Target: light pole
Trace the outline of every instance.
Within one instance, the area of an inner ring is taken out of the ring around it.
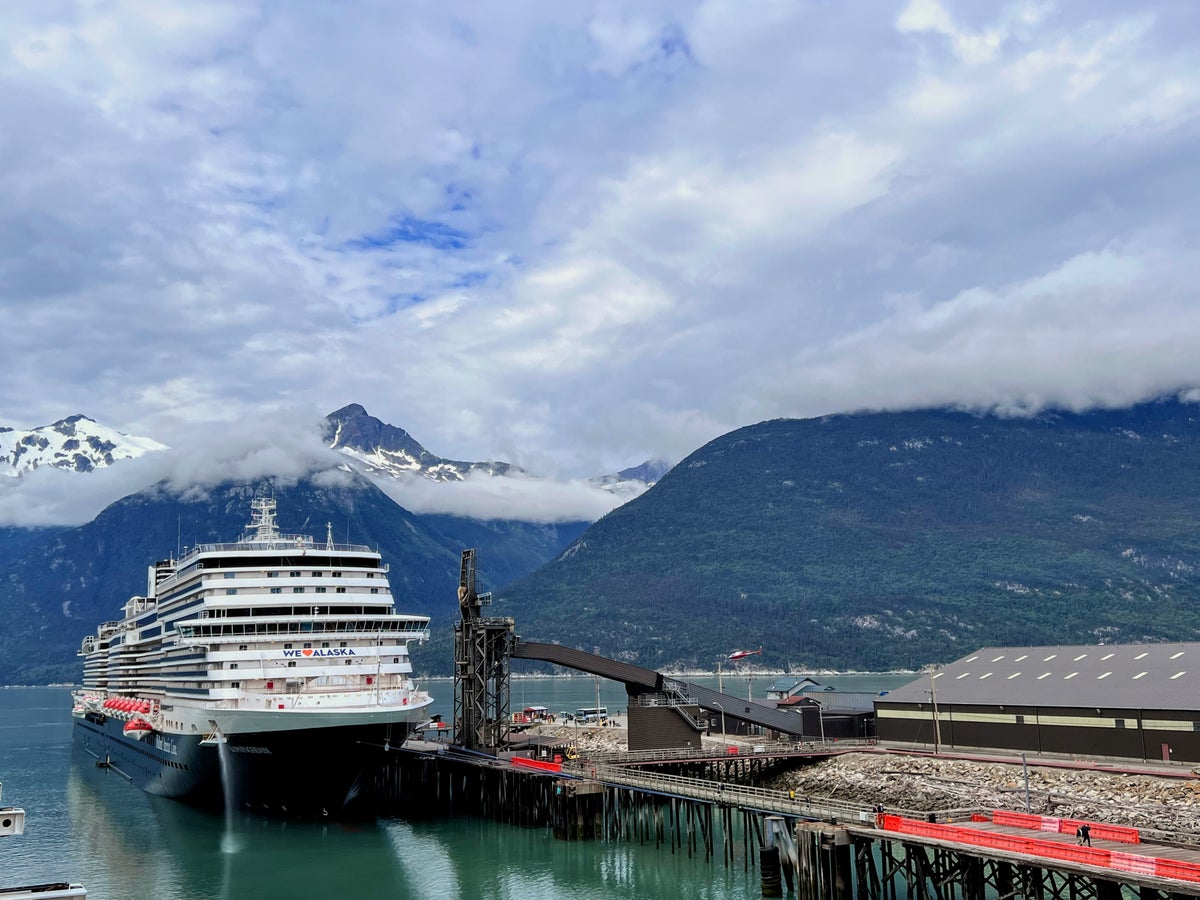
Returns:
[[[825,734],[823,724],[823,704],[817,701],[819,717],[821,741],[823,745],[825,741]]]
[[[726,734],[725,727],[725,712],[723,706],[718,702],[714,702],[714,705],[720,710],[721,716],[721,731],[723,737]]]
[[[718,660],[717,664],[718,684],[718,692],[723,693],[722,663],[723,661]]]
[[[1026,753],[1022,752],[1021,754],[1024,776],[1026,812],[1029,813],[1031,810],[1028,768],[1027,764]]]
[[[931,686],[930,694],[934,728],[935,755],[940,754],[940,721],[937,708],[936,687],[937,670],[941,667],[934,665],[929,668],[929,674]]]

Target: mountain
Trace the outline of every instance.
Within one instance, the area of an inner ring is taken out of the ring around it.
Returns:
[[[1200,639],[1200,412],[1194,405],[1165,401],[1119,410],[1004,418],[941,410],[850,415],[764,422],[721,436],[680,462],[649,491],[599,520],[553,562],[505,589],[492,614],[515,616],[518,632],[527,639],[559,641],[657,667],[711,666],[737,646],[762,646],[764,665],[882,670],[952,659],[981,644],[1003,645]]]
[[[15,477],[44,466],[79,472],[89,472],[96,468],[110,465],[119,460],[139,457],[146,453],[164,450],[165,446],[151,439],[124,434],[82,415],[74,415],[47,426],[24,430],[0,426],[0,475]]]
[[[661,459],[651,459],[638,466],[622,470],[617,473],[590,479],[590,483],[626,501],[639,496],[655,484],[670,470],[671,464]]]
[[[373,417],[359,404],[350,404],[326,416],[326,437],[331,447],[358,461],[368,475],[385,475],[397,479],[419,476],[436,481],[460,481],[475,471],[496,476],[523,474],[523,469],[501,462],[466,462],[444,459],[429,452],[405,430],[385,423]]]
[[[329,414],[325,420],[325,436],[330,446],[355,462],[357,468],[378,483],[420,477],[439,482],[461,481],[473,473],[497,477],[518,476],[531,477],[530,473],[520,467],[504,462],[467,462],[446,459],[431,453],[404,429],[385,423],[369,414],[362,405],[354,403]],[[616,473],[588,479],[588,483],[625,501],[639,495],[655,483],[671,467],[667,461],[654,459]]]

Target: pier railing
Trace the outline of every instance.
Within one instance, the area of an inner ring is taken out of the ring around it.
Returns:
[[[588,770],[585,762],[585,774],[609,785],[633,788],[696,800],[725,804],[778,815],[833,822],[875,824],[875,810],[871,805],[854,801],[798,795],[792,792],[657,773],[610,764],[597,764]],[[938,814],[942,820],[968,820],[973,810],[946,810]],[[895,813],[913,817],[925,817],[925,812],[888,810]]]
[[[845,752],[875,746],[875,740],[856,740],[800,742],[765,741],[745,744],[744,738],[717,743],[714,736],[714,741],[698,748],[626,751],[622,750],[605,751],[589,750],[583,753],[588,759],[608,763],[640,763],[702,760],[728,756],[775,756],[794,753],[799,754]]]

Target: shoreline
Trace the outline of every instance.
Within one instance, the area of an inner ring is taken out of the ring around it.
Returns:
[[[776,678],[793,676],[799,678],[817,678],[900,676],[919,677],[922,673],[904,670],[866,671],[855,670],[835,671],[790,672],[770,670],[723,670],[719,671],[665,671],[664,675],[674,678],[726,678],[735,679],[752,677],[756,679],[761,677]],[[550,674],[513,672],[509,676],[511,680],[577,679],[593,679],[601,676],[584,673],[560,673]],[[414,678],[423,681],[453,681],[453,676],[444,675],[439,676],[414,674]]]

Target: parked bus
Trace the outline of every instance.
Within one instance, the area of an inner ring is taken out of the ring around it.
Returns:
[[[575,716],[577,722],[582,723],[597,723],[601,725],[607,725],[608,721],[608,716],[607,707],[601,707],[583,708],[577,709]]]

